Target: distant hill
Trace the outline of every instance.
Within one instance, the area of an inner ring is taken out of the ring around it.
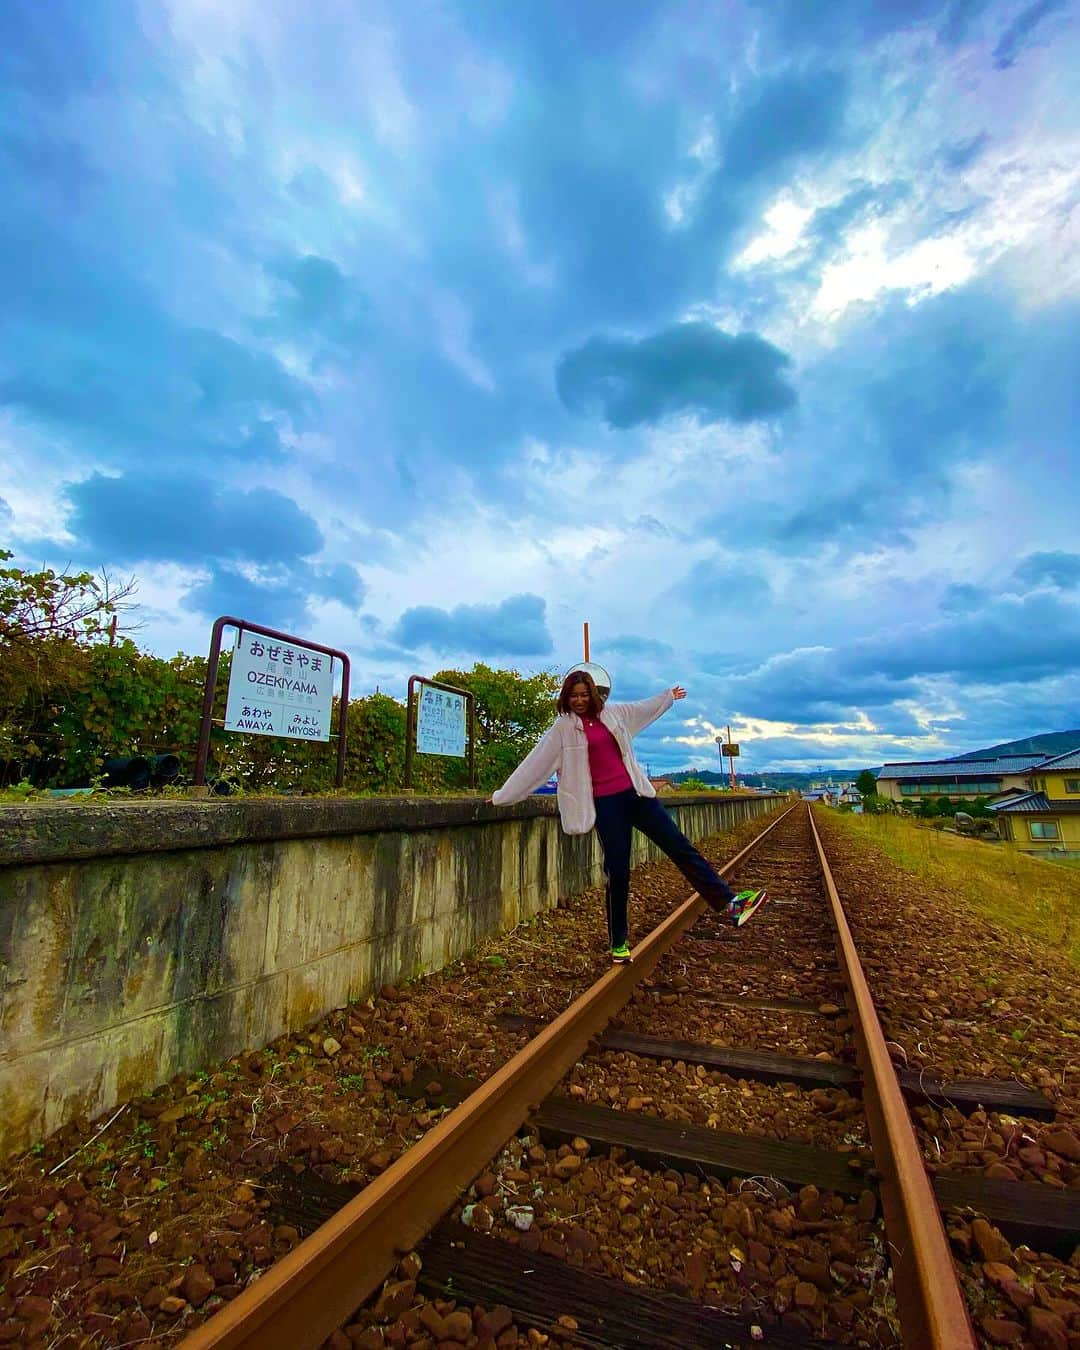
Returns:
[[[983,760],[1005,755],[1058,755],[1080,747],[1080,729],[1045,733],[949,757],[953,761]],[[823,766],[810,773],[783,771],[744,774],[737,771],[738,780],[747,786],[803,790],[816,783],[829,782],[837,784],[852,781],[858,776],[859,770]],[[727,772],[722,774],[714,770],[697,770],[689,769],[663,775],[674,784],[690,778],[712,785],[725,786],[730,782]],[[875,777],[880,776],[881,766],[870,767]]]
[[[831,782],[838,784],[854,781],[859,771],[848,769],[832,769],[824,767],[811,774],[792,771],[737,773],[738,784],[753,787],[765,787],[773,789],[789,789],[802,790],[808,788],[812,783]],[[687,779],[692,779],[716,786],[729,786],[730,775],[708,770],[685,770],[663,775],[670,782],[679,783]]]
[[[1080,729],[1076,730],[1044,733],[951,757],[957,760],[976,760],[989,759],[1004,755],[1044,754],[1048,756],[1055,756],[1080,747]]]

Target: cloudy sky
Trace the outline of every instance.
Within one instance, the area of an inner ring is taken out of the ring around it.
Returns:
[[[748,769],[936,757],[1043,730],[1080,727],[1080,83],[1080,18],[1065,0],[320,0],[7,0],[0,11],[0,295],[0,534],[23,563],[99,567],[139,577],[143,644],[162,654],[205,651],[213,617],[231,612],[350,650],[356,690],[404,694],[407,675],[480,660],[529,672],[578,659],[583,619],[621,697],[638,697],[679,680],[691,694],[643,739],[653,771],[717,763],[713,736],[730,721]]]

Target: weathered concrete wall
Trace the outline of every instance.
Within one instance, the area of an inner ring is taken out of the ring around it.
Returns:
[[[559,830],[553,798],[534,798],[514,808],[493,808],[474,798],[169,802],[0,808],[0,1157],[25,1147],[79,1115],[91,1117],[186,1070],[198,1069],[247,1047],[258,1047],[386,984],[438,969],[488,935],[503,931],[601,880],[600,854],[594,836],[568,837]],[[684,832],[696,840],[778,806],[777,798],[708,795],[669,802]],[[639,835],[635,862],[656,853]]]

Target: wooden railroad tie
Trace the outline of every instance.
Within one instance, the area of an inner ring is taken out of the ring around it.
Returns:
[[[562,1140],[583,1136],[598,1148],[621,1147],[644,1164],[679,1170],[706,1171],[719,1176],[742,1175],[771,1176],[794,1185],[811,1183],[846,1193],[856,1192],[872,1184],[849,1168],[846,1155],[789,1143],[729,1134],[702,1127],[675,1126],[655,1118],[553,1098],[544,1103],[532,1124],[545,1136]],[[980,1213],[1000,1228],[1013,1244],[1023,1243],[1037,1251],[1070,1254],[1080,1239],[1080,1194],[1036,1184],[963,1174],[939,1174],[932,1179],[936,1197],[942,1210]],[[295,1226],[303,1235],[311,1232],[352,1198],[361,1187],[328,1182],[309,1169],[296,1174],[289,1166],[279,1166],[265,1178],[277,1221]]]
[[[679,1041],[616,1030],[606,1032],[598,1041],[600,1049],[627,1052],[651,1058],[678,1060],[711,1068],[735,1077],[764,1082],[791,1082],[802,1087],[842,1087],[857,1095],[861,1090],[861,1077],[856,1069],[844,1063],[789,1056],[763,1051]],[[911,1099],[954,1108],[968,1113],[977,1109],[998,1110],[1043,1121],[1054,1120],[1057,1108],[1044,1094],[1011,1080],[987,1079],[944,1080],[919,1070],[898,1068],[897,1074],[902,1090]],[[542,1026],[539,1019],[500,1014],[495,1020],[502,1026]]]
[[[680,998],[691,997],[699,1004],[720,1008],[736,1008],[794,1013],[826,1018],[842,1016],[844,1010],[838,1007],[835,1013],[821,1013],[821,1004],[799,999],[761,997],[736,993],[728,994],[716,993],[698,994],[693,991],[675,989],[674,985],[657,983],[649,988],[645,993],[659,993],[661,999],[667,994],[676,994]]]
[[[973,1211],[983,1216],[998,1227],[1014,1245],[1024,1244],[1036,1251],[1046,1251],[1068,1259],[1080,1241],[1080,1192],[1049,1187],[1044,1185],[964,1174],[957,1175],[939,1174],[933,1178],[933,1187],[940,1207],[946,1211]]]
[[[741,1320],[699,1302],[576,1269],[558,1257],[539,1252],[529,1253],[512,1244],[475,1232],[461,1224],[443,1220],[421,1247],[423,1266],[417,1282],[427,1293],[467,1304],[504,1305],[512,1311],[516,1321],[530,1323],[553,1335],[567,1337],[567,1329],[557,1321],[561,1315],[571,1314],[578,1327],[568,1338],[585,1347],[654,1347],[658,1350],[713,1350],[719,1346],[752,1346],[751,1326],[754,1319]],[[791,1329],[786,1331],[766,1309],[761,1316],[768,1346],[806,1349],[827,1344]]]
[[[751,1346],[753,1319],[742,1321],[701,1303],[669,1293],[631,1286],[624,1281],[579,1270],[555,1255],[521,1250],[516,1245],[476,1232],[457,1221],[444,1219],[420,1245],[423,1264],[417,1283],[429,1295],[492,1308],[501,1304],[509,1308],[517,1321],[527,1321],[552,1334],[567,1335],[557,1318],[571,1313],[579,1327],[573,1334],[574,1343],[589,1347],[655,1346],[659,1350],[695,1350],[723,1346]],[[310,1170],[297,1173],[283,1164],[265,1179],[273,1201],[271,1212],[277,1222],[289,1224],[306,1237],[355,1196],[359,1187],[329,1182]],[[827,1344],[807,1337],[805,1332],[785,1331],[767,1311],[762,1317],[770,1346],[812,1348]]]
[[[858,1159],[851,1155],[790,1142],[665,1121],[645,1114],[574,1102],[569,1099],[550,1097],[531,1120],[544,1140],[568,1142],[579,1136],[598,1149],[618,1147],[644,1166],[708,1174],[723,1179],[742,1176],[769,1177],[793,1187],[812,1185],[832,1191],[856,1195],[871,1186]]]

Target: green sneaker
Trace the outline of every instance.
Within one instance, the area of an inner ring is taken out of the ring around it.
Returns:
[[[611,955],[612,962],[615,964],[626,964],[631,963],[632,959],[631,951],[628,944],[625,942],[619,946],[612,948]]]
[[[768,892],[763,889],[750,889],[739,892],[729,904],[729,912],[735,926],[742,926],[768,901]]]

